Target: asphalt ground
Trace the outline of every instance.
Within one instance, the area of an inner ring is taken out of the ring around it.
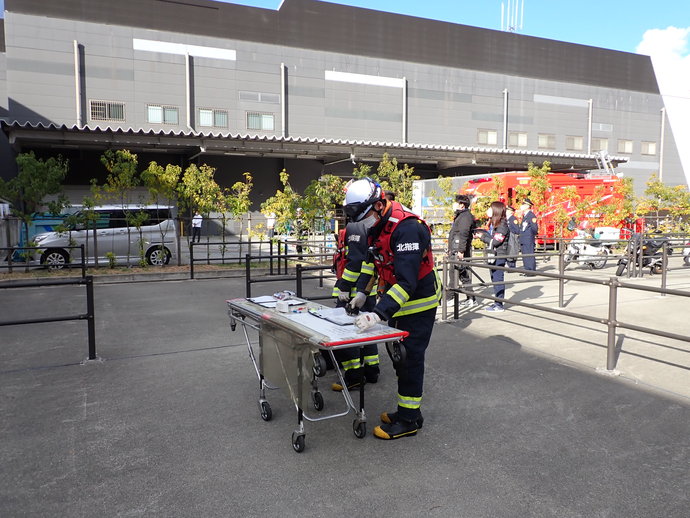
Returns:
[[[427,354],[423,429],[414,437],[384,442],[370,435],[380,412],[394,410],[396,386],[392,366],[382,347],[380,383],[366,387],[369,434],[358,440],[352,432],[353,415],[306,424],[306,451],[294,453],[290,437],[297,424],[296,412],[285,389],[268,392],[274,419],[264,423],[258,413],[258,383],[241,331],[231,332],[224,299],[245,295],[243,278],[107,284],[95,285],[97,361],[87,362],[86,322],[81,321],[0,327],[0,516],[382,516],[501,517],[547,516],[568,517],[686,517],[690,506],[690,399],[682,392],[689,384],[690,367],[668,354],[689,356],[687,344],[625,334],[616,377],[596,370],[606,365],[605,332],[593,325],[513,307],[496,316],[476,308],[462,313],[457,321],[437,323]],[[3,320],[85,311],[83,287],[51,287],[0,291]],[[643,326],[643,316],[680,332],[688,328],[687,300],[669,302],[655,295],[637,292],[621,301],[621,314]],[[530,282],[508,288],[509,296],[554,305],[554,283],[530,277]],[[568,307],[594,312],[606,301],[593,286],[568,283]],[[321,381],[327,410],[343,405],[327,388],[335,377],[331,372]],[[293,287],[277,283],[254,286],[258,294]],[[643,359],[627,351],[638,342],[651,351]],[[690,281],[690,275],[680,269],[670,288]],[[671,372],[676,380],[668,387],[657,381]],[[311,287],[307,295],[324,294],[323,290]],[[593,272],[607,279],[612,271]],[[658,283],[658,277],[637,282]]]

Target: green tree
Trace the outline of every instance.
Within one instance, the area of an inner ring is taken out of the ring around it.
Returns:
[[[321,176],[317,179],[312,180],[306,188],[304,194],[302,202],[302,207],[305,212],[305,216],[310,228],[315,228],[317,220],[322,223],[320,230],[325,230],[325,222],[329,220],[335,216],[336,207],[342,206],[344,199],[344,181],[339,177],[329,174]]]
[[[146,170],[141,172],[141,178],[148,191],[151,202],[157,205],[165,204],[171,206],[177,206],[178,191],[178,187],[181,180],[182,170],[179,165],[168,164],[164,167],[156,162],[152,160]],[[178,261],[180,261],[178,217],[175,220],[175,240],[178,247],[177,253]],[[164,242],[167,228],[162,225],[160,226],[161,238],[161,242]],[[161,266],[165,264],[164,260],[161,264]]]
[[[431,207],[441,207],[438,209],[432,209],[436,213],[432,215],[448,223],[446,223],[434,226],[434,231],[442,234],[447,235],[450,230],[454,217],[454,212],[452,207],[456,194],[453,188],[453,179],[450,177],[439,176],[437,180],[438,189],[434,189],[429,193],[430,203]],[[421,215],[426,217],[426,213]],[[435,211],[441,211],[441,214]]]
[[[45,160],[36,158],[34,152],[19,154],[16,159],[19,171],[17,176],[9,180],[0,179],[0,195],[12,204],[12,212],[22,220],[25,243],[30,246],[28,229],[33,214],[43,206],[47,204],[49,212],[55,215],[59,214],[64,207],[68,206],[68,202],[62,190],[62,183],[69,170],[69,162],[60,156],[56,158],[52,157]],[[55,195],[56,199],[46,204],[45,199],[48,195]],[[25,254],[28,269],[29,254]]]
[[[638,200],[637,212],[641,215],[654,214],[657,227],[667,231],[681,231],[685,228],[684,219],[690,216],[690,194],[684,185],[674,186],[669,186],[663,183],[655,173],[649,178],[643,197]],[[660,220],[662,211],[669,215],[662,224]]]
[[[128,244],[127,251],[127,263],[131,255],[131,227],[140,220],[132,208],[132,192],[140,183],[140,178],[137,172],[138,164],[138,156],[127,150],[106,150],[101,157],[101,162],[108,172],[107,178],[102,190],[104,198],[115,200],[119,203],[124,213],[127,227]]]
[[[358,165],[353,171],[353,176],[358,179],[367,176],[378,182],[385,191],[391,191],[395,193],[397,201],[408,207],[412,207],[412,190],[413,182],[421,178],[414,174],[414,168],[410,167],[405,163],[401,169],[396,158],[391,158],[388,153],[384,153],[375,173],[371,172],[371,166],[364,164]]]
[[[491,190],[484,196],[478,197],[472,205],[471,208],[472,213],[478,222],[478,224],[485,224],[488,220],[486,213],[489,208],[494,201],[499,201],[501,198],[505,183],[502,177],[498,175],[492,176],[493,182]],[[462,191],[469,188],[469,182],[463,185]]]
[[[240,222],[240,241],[239,256],[242,257],[242,237],[244,230],[243,216],[249,212],[252,204],[250,196],[253,186],[253,178],[250,172],[243,173],[244,181],[239,181],[233,184],[229,193],[224,193],[224,198],[223,202],[227,208],[232,219]],[[222,253],[224,258],[225,248],[225,228],[226,224],[225,211],[223,211]]]
[[[223,195],[222,190],[215,180],[215,168],[204,164],[200,167],[195,164],[190,164],[184,172],[182,176],[182,180],[178,187],[177,191],[179,196],[178,200],[181,210],[187,213],[190,220],[194,210],[198,210],[202,214],[208,214],[219,209],[224,210],[224,207],[219,207],[223,199]]]
[[[68,232],[70,245],[74,244],[72,237],[72,231],[75,229],[84,229],[86,234],[85,248],[84,250],[85,258],[89,257],[93,253],[95,267],[99,266],[97,231],[99,218],[99,214],[94,209],[97,205],[100,194],[100,188],[97,184],[95,179],[91,179],[91,185],[90,194],[84,196],[81,203],[82,207],[79,211],[67,216],[62,223],[54,229],[58,232]],[[89,231],[93,231],[93,252],[89,249],[89,242],[88,235]]]
[[[261,205],[261,212],[266,213],[274,213],[276,216],[276,222],[275,227],[276,233],[288,233],[291,229],[291,224],[296,216],[296,209],[301,206],[302,198],[291,186],[289,182],[289,174],[283,169],[280,174],[280,181],[284,188],[276,191],[275,195],[264,201]]]

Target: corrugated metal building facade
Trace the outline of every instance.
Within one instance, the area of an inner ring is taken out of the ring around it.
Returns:
[[[586,168],[594,165],[593,153],[606,148],[640,192],[651,173],[662,167],[664,180],[671,185],[686,183],[673,135],[661,112],[663,104],[649,57],[309,0],[285,0],[277,11],[199,0],[60,0],[5,0],[4,50],[0,56],[0,108],[6,140],[0,146],[5,171],[10,171],[11,154],[33,148],[44,154],[62,153],[71,159],[73,184],[104,174],[97,158],[108,147],[124,147],[140,153],[140,160],[187,164],[191,160],[216,166],[220,182],[230,184],[248,170],[258,177],[256,199],[271,195],[278,185],[278,172],[285,167],[298,188],[323,172],[346,174],[354,161],[379,159],[384,150],[412,165],[425,177],[524,169],[528,161],[550,160],[558,168]]]

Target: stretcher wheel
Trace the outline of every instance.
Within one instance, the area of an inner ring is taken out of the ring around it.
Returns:
[[[312,394],[312,396],[314,407],[317,411],[319,411],[323,410],[324,406],[324,399],[321,393],[317,391]]]
[[[359,438],[364,438],[366,435],[367,430],[366,427],[366,422],[360,421],[356,418],[353,422],[353,431],[356,437]]]
[[[272,411],[270,405],[267,401],[261,401],[260,404],[260,412],[261,418],[265,421],[270,421],[272,418]]]
[[[313,356],[314,361],[313,368],[314,375],[317,377],[323,377],[327,372],[327,364],[325,359],[322,354],[318,353]]]
[[[297,432],[293,432],[292,437],[292,442],[293,448],[295,452],[300,453],[304,451],[305,447],[305,436],[302,434],[298,434]]]
[[[389,343],[386,344],[388,353],[393,363],[401,363],[405,361],[406,357],[406,351],[404,347],[400,341]]]

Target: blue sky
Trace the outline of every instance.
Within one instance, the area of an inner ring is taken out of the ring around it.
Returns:
[[[663,29],[669,26],[690,27],[690,2],[686,0],[660,0],[653,2],[638,0],[524,0],[523,30],[517,31],[522,34],[630,52],[634,52],[648,29]],[[501,3],[508,4],[506,0],[338,0],[334,3],[409,15],[492,29],[501,30]],[[274,9],[280,5],[281,0],[235,0],[231,3]]]

